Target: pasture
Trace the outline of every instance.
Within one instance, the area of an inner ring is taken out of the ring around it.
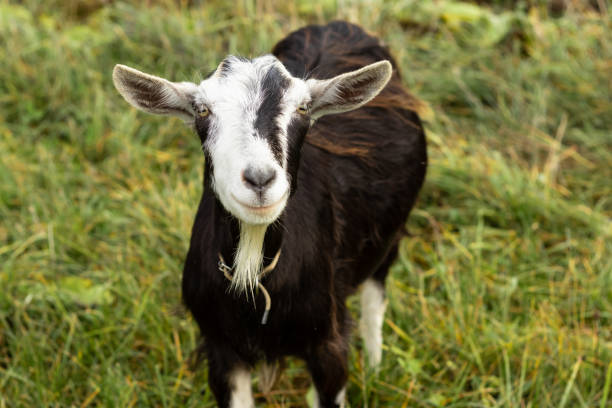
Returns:
[[[180,305],[180,278],[191,226],[201,192],[203,160],[197,136],[177,119],[149,116],[129,107],[113,88],[111,68],[118,62],[171,79],[199,81],[229,53],[251,57],[267,53],[282,36],[308,23],[321,23],[340,18],[355,22],[383,38],[402,69],[404,83],[423,103],[421,114],[426,123],[430,161],[427,178],[389,278],[382,367],[378,373],[367,371],[359,337],[354,335],[347,397],[352,407],[612,407],[612,21],[605,2],[568,0],[563,11],[539,1],[466,3],[455,1],[298,1],[280,5],[273,1],[151,1],[147,2],[0,0],[0,407],[213,407],[214,399],[206,385],[205,364],[193,371],[189,357],[198,344],[197,326]],[[262,407],[304,406],[310,382],[303,363],[294,360],[270,395],[255,394]],[[356,298],[350,306],[358,318]]]

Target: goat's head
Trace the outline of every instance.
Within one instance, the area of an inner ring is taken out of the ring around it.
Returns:
[[[198,84],[187,82],[176,83],[121,65],[116,66],[113,73],[114,84],[123,97],[135,107],[150,113],[178,116],[195,128],[202,142],[202,146],[212,172],[210,176],[215,193],[225,209],[242,222],[251,225],[267,225],[275,221],[283,211],[289,197],[296,187],[300,153],[305,135],[313,121],[323,115],[344,112],[358,108],[376,96],[390,79],[392,68],[388,61],[377,62],[355,71],[324,80],[295,78],[291,75],[276,57],[267,55],[251,60],[235,57],[227,57],[210,76]]]

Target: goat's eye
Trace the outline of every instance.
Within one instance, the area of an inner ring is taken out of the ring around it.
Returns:
[[[198,116],[203,117],[207,117],[210,113],[210,111],[208,107],[204,105],[203,105],[199,108],[198,112]]]
[[[308,105],[305,103],[303,103],[299,105],[297,109],[297,112],[302,115],[306,115],[308,112]]]

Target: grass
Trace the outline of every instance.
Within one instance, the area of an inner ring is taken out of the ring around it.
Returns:
[[[299,2],[275,7],[273,2],[174,2],[169,0],[147,5],[118,2],[0,1],[0,407],[175,406],[215,406],[203,369],[192,372],[186,362],[198,339],[196,325],[180,308],[180,277],[190,229],[201,190],[202,158],[196,137],[177,120],[147,116],[128,107],[113,88],[110,74],[114,63],[124,63],[167,78],[198,80],[229,53],[253,56],[267,52],[281,36],[306,23],[342,18],[358,22],[383,38],[399,61],[406,86],[425,103],[430,160],[427,180],[389,280],[383,364],[378,375],[364,369],[361,345],[356,337],[352,351],[348,395],[352,407],[612,407],[612,94],[610,17],[574,0],[560,17],[551,17],[542,1],[516,8],[506,1],[475,7],[448,0],[426,8],[426,2]],[[272,395],[258,400],[270,406],[303,406],[309,381],[302,362],[293,361]],[[497,31],[496,17],[508,22],[501,34]],[[357,301],[349,302],[358,316]]]

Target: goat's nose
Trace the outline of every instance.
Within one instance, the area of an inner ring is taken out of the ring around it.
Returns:
[[[248,167],[242,174],[243,180],[246,186],[251,189],[258,192],[262,191],[266,188],[274,181],[276,177],[276,173],[275,169],[271,167],[259,168]]]

